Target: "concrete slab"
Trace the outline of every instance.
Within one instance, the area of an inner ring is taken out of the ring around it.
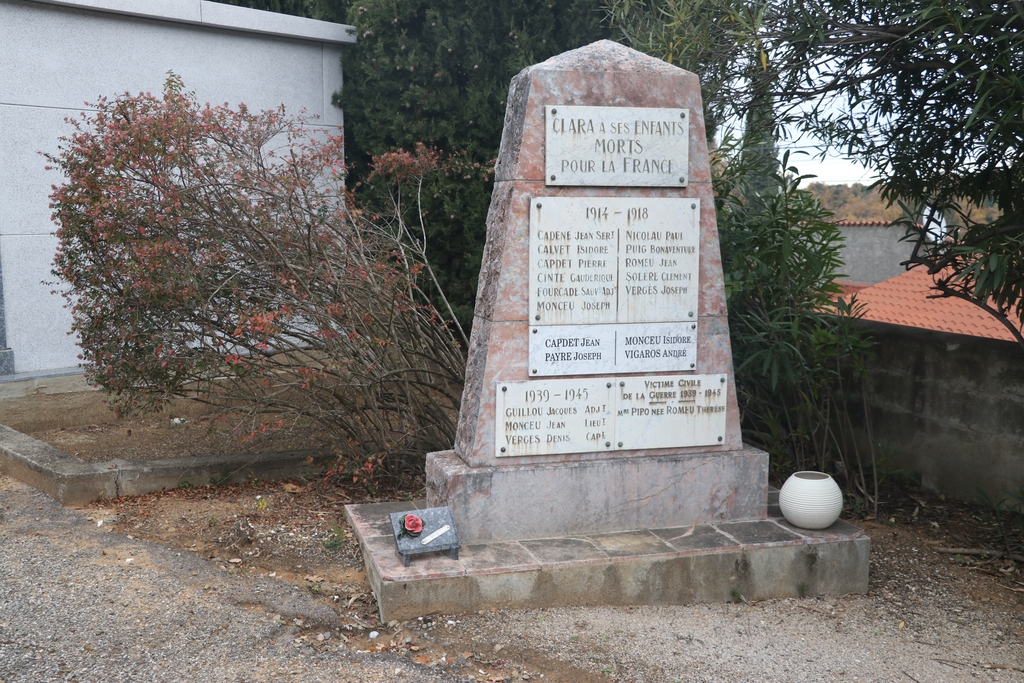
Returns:
[[[0,474],[7,474],[47,494],[63,505],[79,505],[100,499],[143,494],[177,487],[186,482],[193,485],[240,483],[248,481],[284,479],[323,470],[331,456],[313,450],[304,450],[251,454],[230,454],[200,457],[159,459],[144,461],[113,460],[99,463],[87,463],[47,444],[0,424]]]
[[[417,557],[407,569],[396,554],[388,513],[425,508],[426,501],[346,506],[346,515],[362,547],[367,573],[378,601],[381,620],[404,619],[435,613],[456,613],[498,608],[651,604],[685,604],[733,600],[735,591],[748,600],[805,595],[863,593],[867,591],[870,540],[861,529],[841,519],[826,530],[810,531],[791,527],[782,517],[693,526],[527,540],[509,540],[464,545],[457,561],[442,553]]]

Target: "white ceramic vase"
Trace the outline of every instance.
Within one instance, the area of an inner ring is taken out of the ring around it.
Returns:
[[[832,525],[838,518],[843,506],[843,495],[838,485],[827,473],[804,471],[796,473],[789,477],[780,490],[779,499],[780,508],[786,520],[795,526],[806,529],[823,529]]]

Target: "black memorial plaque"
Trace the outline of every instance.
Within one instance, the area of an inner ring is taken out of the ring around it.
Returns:
[[[451,558],[457,560],[460,546],[460,542],[450,508],[446,507],[439,507],[405,512],[389,513],[396,542],[396,552],[401,558],[405,567],[409,567],[411,555],[429,552],[448,551]],[[402,530],[402,518],[410,514],[419,517],[423,523],[422,531],[416,537],[405,534],[399,535]],[[437,533],[447,526],[447,530]]]

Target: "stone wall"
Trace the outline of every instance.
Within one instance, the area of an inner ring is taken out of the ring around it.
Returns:
[[[992,495],[1024,486],[1024,350],[1011,342],[863,321],[876,339],[875,358],[868,363],[867,393],[874,437],[888,457],[885,467],[902,470],[903,475],[920,474],[923,486],[962,498],[972,498],[979,487]],[[859,394],[850,403],[855,409],[862,404]],[[859,426],[863,427],[863,415],[854,415]]]
[[[246,104],[252,109],[270,109],[284,104],[289,111],[319,115],[322,126],[336,130],[342,123],[342,111],[331,104],[331,95],[342,86],[341,45],[356,41],[350,27],[198,0],[76,0],[46,1],[0,0],[0,174],[0,374],[44,373],[77,365],[78,348],[69,333],[70,317],[60,296],[52,294],[50,267],[56,244],[48,203],[51,185],[61,182],[57,173],[44,171],[46,162],[39,152],[55,152],[58,138],[70,130],[64,119],[83,111],[85,102],[126,92],[160,92],[169,69],[180,75],[202,102]]]

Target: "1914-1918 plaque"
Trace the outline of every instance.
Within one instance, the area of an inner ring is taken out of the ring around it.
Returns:
[[[530,350],[531,376],[694,370],[696,360],[696,320],[699,286],[699,199],[667,198],[573,197],[538,197],[531,200],[529,290],[531,321]]]
[[[530,246],[530,307],[532,325],[560,325],[683,321],[696,319],[699,253],[698,221],[700,206],[697,199],[590,197],[537,197],[531,203]]]

